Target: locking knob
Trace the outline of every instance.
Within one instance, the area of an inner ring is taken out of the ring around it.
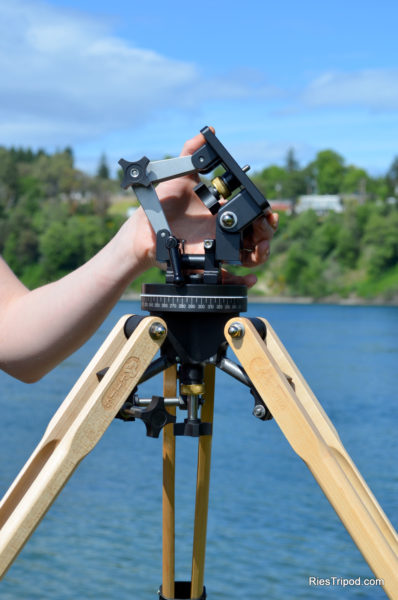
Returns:
[[[151,184],[151,182],[147,174],[146,169],[150,161],[145,155],[140,160],[133,162],[126,161],[125,159],[121,159],[117,162],[121,167],[123,171],[123,179],[120,186],[124,189],[134,185],[139,185],[147,187]]]
[[[161,430],[168,424],[176,422],[176,417],[168,412],[165,407],[164,398],[160,396],[153,396],[149,405],[145,408],[133,408],[134,417],[142,419],[146,427],[148,437],[158,438]]]
[[[219,193],[215,187],[208,188],[203,182],[194,187],[194,191],[208,209],[213,215],[217,214],[217,213],[220,208],[220,204],[218,201],[220,197]]]

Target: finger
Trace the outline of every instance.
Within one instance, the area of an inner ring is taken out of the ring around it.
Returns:
[[[274,231],[278,228],[279,220],[279,214],[275,212],[270,212],[272,213],[267,214],[266,218],[269,224],[273,229]]]
[[[183,156],[191,155],[203,145],[207,142],[204,137],[201,133],[186,141],[183,147],[180,155]],[[215,133],[214,127],[210,127],[211,131]]]
[[[258,244],[261,240],[266,239],[271,240],[275,232],[275,226],[271,225],[267,217],[265,215],[258,218],[253,222],[252,226],[251,241],[253,245]]]
[[[254,267],[265,263],[269,256],[270,252],[270,244],[269,240],[261,240],[252,250],[251,252],[243,250],[242,252],[241,259],[242,265],[246,267]]]
[[[254,286],[257,281],[257,276],[252,273],[242,276],[236,275],[231,273],[224,269],[222,269],[222,278],[223,284],[228,284],[245,285],[250,288]]]

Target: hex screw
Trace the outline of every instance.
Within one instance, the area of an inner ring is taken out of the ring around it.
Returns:
[[[221,224],[224,228],[229,229],[233,228],[237,223],[237,218],[235,214],[234,213],[229,211],[230,212],[225,212],[221,217]]]
[[[236,322],[231,324],[228,330],[229,335],[233,338],[241,338],[243,337],[245,332],[244,328],[241,324]]]
[[[158,340],[162,338],[165,335],[166,331],[165,327],[159,322],[154,322],[151,326],[149,330],[149,334],[152,339],[154,340]]]
[[[132,168],[130,171],[130,176],[133,178],[137,178],[139,175],[139,170],[136,168]]]
[[[258,404],[254,407],[253,411],[253,415],[258,418],[260,419],[264,417],[266,413],[266,411],[264,406],[260,404]]]

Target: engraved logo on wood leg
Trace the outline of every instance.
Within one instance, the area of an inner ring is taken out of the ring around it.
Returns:
[[[137,357],[133,356],[128,358],[123,366],[119,375],[102,399],[102,405],[105,410],[110,410],[116,407],[120,400],[120,396],[125,390],[126,385],[136,376],[140,366],[141,360]]]

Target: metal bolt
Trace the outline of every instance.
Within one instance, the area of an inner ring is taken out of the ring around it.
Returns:
[[[204,241],[204,248],[207,249],[211,249],[213,247],[214,241],[215,240],[207,239],[205,240]]]
[[[166,331],[165,327],[160,323],[156,322],[151,325],[151,326],[149,330],[150,337],[154,340],[158,340],[162,338],[165,335]]]
[[[264,417],[266,412],[264,405],[258,404],[254,407],[253,411],[253,415],[258,418],[260,419]]]
[[[237,223],[237,218],[235,214],[235,213],[228,211],[230,212],[225,212],[221,217],[221,225],[226,229],[230,229],[234,227]]]
[[[132,178],[137,178],[139,175],[140,174],[138,169],[137,168],[133,168],[130,170],[130,174]]]
[[[246,173],[247,172],[250,170],[250,166],[248,165],[244,165],[246,166],[242,167],[242,171]]]
[[[240,338],[244,336],[245,331],[243,326],[239,323],[232,323],[229,328],[228,331],[229,335],[233,338]]]
[[[199,162],[202,163],[205,161],[205,158],[202,156],[199,157]]]

